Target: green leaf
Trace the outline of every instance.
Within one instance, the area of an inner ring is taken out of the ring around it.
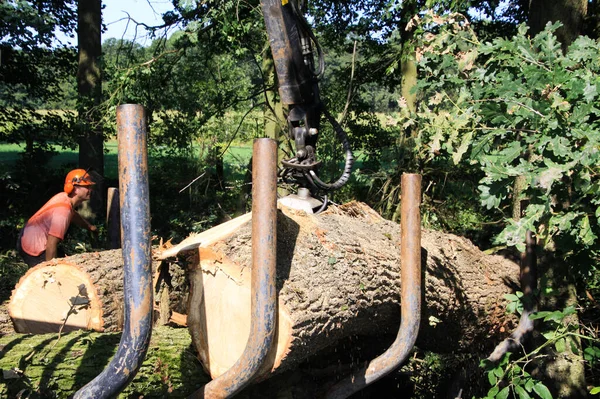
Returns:
[[[584,99],[589,102],[593,101],[594,97],[596,97],[598,93],[596,84],[592,85],[588,82],[590,81],[586,82],[586,87],[585,87],[583,92],[584,96]]]
[[[522,370],[522,368],[516,363],[514,363],[513,366],[512,374],[514,375],[516,374],[520,374]],[[520,381],[520,377],[516,377],[515,380],[516,381]],[[517,384],[519,383],[514,383]]]
[[[576,313],[576,308],[573,306],[567,306],[562,312],[564,316],[567,316],[572,315]]]
[[[573,353],[574,354],[578,356],[580,351],[579,350],[579,346],[577,341],[573,336],[569,336],[568,338],[568,342],[569,340],[571,350]]]
[[[502,197],[492,194],[489,186],[480,185],[478,188],[480,192],[480,198],[482,205],[488,209],[498,208],[500,205]]]
[[[488,372],[488,380],[490,384],[490,385],[495,386],[498,380],[494,372],[493,371],[489,371],[491,372]]]
[[[490,398],[494,398],[497,394],[499,391],[499,387],[497,386],[493,386],[488,392],[487,396]]]
[[[588,347],[584,349],[584,359],[588,361],[594,361],[598,356],[595,350],[595,347]]]
[[[533,320],[540,319],[544,318],[550,314],[552,312],[546,311],[537,311],[539,312],[535,312],[530,315],[529,314],[529,319]]]
[[[460,145],[454,152],[452,156],[455,165],[459,164],[459,163],[471,144],[473,135],[473,132],[468,132],[468,133],[464,135]]]
[[[504,375],[504,369],[503,371],[502,367],[498,366],[492,370],[495,375],[499,378],[502,378]]]
[[[532,378],[528,378],[524,386],[527,391],[530,392],[532,391],[535,384],[535,382]]]
[[[520,399],[531,399],[530,395],[527,392],[523,387],[519,385],[515,385],[514,388]]]
[[[506,309],[506,313],[512,314],[516,312],[517,307],[517,303],[515,302],[511,302],[507,304]]]
[[[591,245],[595,242],[596,237],[591,228],[589,219],[587,215],[584,215],[581,220],[579,224],[580,229],[579,233],[579,237],[583,244],[587,246]]]
[[[553,399],[551,394],[549,390],[543,383],[539,382],[537,382],[533,387],[534,392],[542,399]]]
[[[590,390],[590,394],[595,395],[599,393],[600,393],[600,387],[595,387]]]
[[[507,399],[510,392],[509,386],[508,386],[504,388],[496,395],[496,399]]]
[[[555,347],[557,352],[560,353],[564,352],[566,349],[565,339],[563,338],[559,338],[555,343]]]

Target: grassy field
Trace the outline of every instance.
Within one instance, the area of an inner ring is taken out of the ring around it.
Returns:
[[[251,157],[251,145],[239,144],[241,145],[229,147],[225,155],[225,163],[226,173],[236,173],[231,170],[240,167],[245,167]],[[24,150],[24,145],[12,144],[0,144],[0,172],[8,170],[14,163],[20,159],[21,154]],[[105,144],[105,177],[111,179],[116,179],[118,171],[118,146],[116,141],[110,141]],[[67,164],[78,164],[78,150],[67,150],[56,148],[58,154],[52,157],[48,166],[52,168]]]

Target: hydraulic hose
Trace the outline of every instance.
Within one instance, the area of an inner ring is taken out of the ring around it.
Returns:
[[[351,175],[354,158],[348,139],[347,134],[335,119],[323,105],[323,112],[328,120],[334,128],[337,138],[342,144],[345,155],[345,160],[344,171],[337,181],[330,183],[326,183],[319,179],[315,172],[312,170],[309,171],[309,179],[314,185],[323,190],[328,191],[337,190],[347,183]]]

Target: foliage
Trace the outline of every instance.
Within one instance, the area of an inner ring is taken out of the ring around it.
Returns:
[[[545,350],[551,346],[557,353],[562,353],[568,350],[579,354],[580,341],[584,340],[588,346],[584,351],[584,357],[589,366],[593,367],[598,358],[600,351],[597,347],[598,340],[595,334],[583,335],[579,333],[579,325],[572,321],[571,317],[576,311],[574,307],[568,307],[562,310],[536,312],[529,316],[533,320],[540,320],[540,329],[545,340],[541,345],[518,359],[511,360],[512,353],[506,353],[499,363],[493,363],[486,360],[481,361],[481,365],[486,371],[491,388],[487,394],[486,399],[514,397],[525,398],[538,397],[544,399],[552,398],[550,391],[542,382],[528,372],[537,363],[541,363],[546,356]],[[509,306],[518,300],[509,297]]]
[[[524,308],[523,305],[523,299],[524,293],[518,290],[515,294],[505,294],[504,297],[508,302],[506,308],[506,313],[518,313],[520,316],[522,313]]]
[[[0,255],[0,301],[5,301],[9,298],[12,291],[21,277],[27,270],[28,266],[19,259],[17,257],[16,251],[12,250]]]
[[[70,92],[75,83],[76,66],[75,61],[76,52],[72,48],[58,44],[55,38],[56,30],[72,35],[76,25],[76,2],[70,0],[58,1],[43,0],[34,2],[9,0],[0,3],[0,76],[0,91],[2,95],[0,99],[0,141],[12,143],[26,142],[25,152],[22,159],[31,180],[40,178],[39,167],[45,164],[51,151],[50,143],[60,144],[72,148],[75,144],[75,129],[74,114],[61,111],[36,112],[36,109],[45,106],[74,106],[74,101],[65,101],[64,97],[65,91]]]
[[[150,146],[165,146],[175,150],[189,151],[196,139],[201,138],[203,126],[213,117],[223,116],[228,109],[235,109],[241,103],[249,104],[250,97],[250,79],[252,75],[242,62],[229,54],[215,54],[207,50],[210,44],[195,43],[195,47],[190,45],[189,33],[181,32],[172,36],[168,41],[158,39],[148,48],[142,48],[130,42],[111,40],[104,44],[104,66],[109,79],[104,88],[108,99],[103,105],[106,109],[105,116],[113,117],[116,106],[123,103],[134,103],[143,104],[147,110],[150,135],[149,142]]]
[[[525,358],[510,362],[511,353],[507,353],[496,366],[484,362],[481,366],[487,369],[489,383],[492,387],[489,391],[485,399],[505,399],[509,397],[517,397],[524,399],[534,397],[538,397],[542,399],[552,399],[552,395],[546,386],[541,382],[532,377],[530,373],[525,370],[525,366],[529,363],[530,359]]]
[[[564,257],[589,254],[595,256],[598,244],[599,224],[598,142],[600,138],[599,110],[595,105],[600,85],[599,43],[581,36],[564,55],[553,33],[557,26],[550,26],[534,38],[527,37],[527,27],[521,26],[517,35],[510,39],[497,38],[492,42],[480,43],[464,17],[454,14],[443,17],[429,14],[419,22],[419,26],[428,30],[419,52],[421,77],[418,88],[421,101],[419,109],[406,124],[415,126],[420,134],[419,139],[425,152],[421,154],[426,163],[440,158],[450,160],[457,165],[474,165],[484,173],[478,186],[481,204],[487,208],[501,210],[505,216],[505,227],[496,239],[497,243],[523,250],[526,230],[534,230],[540,239]],[[520,221],[512,220],[509,208],[512,202],[524,198],[513,198],[513,184],[518,175],[526,178],[525,196],[530,200]]]

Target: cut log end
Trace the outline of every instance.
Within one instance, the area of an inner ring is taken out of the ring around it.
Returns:
[[[8,310],[16,331],[22,333],[35,333],[66,332],[81,329],[88,329],[103,332],[102,305],[94,284],[87,273],[76,265],[60,260],[54,260],[49,262],[45,262],[29,270],[20,280],[13,291]]]

